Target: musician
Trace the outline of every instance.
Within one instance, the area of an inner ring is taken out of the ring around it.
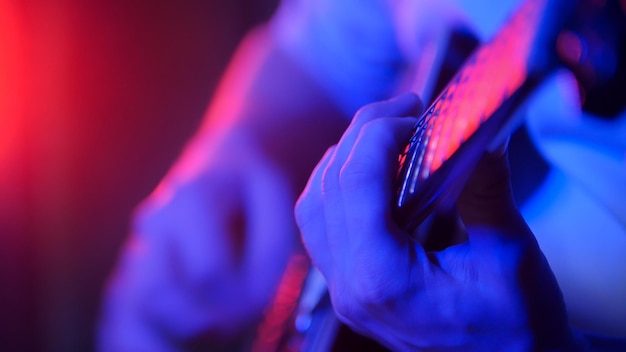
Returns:
[[[132,231],[107,291],[100,332],[100,349],[108,351],[133,350],[166,351],[218,344],[228,350],[247,345],[239,339],[254,328],[272,298],[290,256],[303,251],[292,209],[315,165],[330,145],[336,144],[355,112],[364,105],[394,96],[405,87],[407,76],[422,52],[447,25],[461,21],[475,22],[478,34],[488,36],[501,23],[515,1],[484,2],[448,1],[359,1],[285,0],[268,24],[251,32],[240,45],[228,68],[207,113],[206,120],[181,157],[155,191],[138,208]],[[372,333],[390,346],[403,348],[415,343],[408,337],[419,338],[417,345],[441,342],[478,346],[485,342],[529,347],[535,337],[551,346],[577,342],[571,336],[558,286],[531,233],[510,198],[504,152],[488,156],[467,189],[463,198],[470,207],[460,208],[471,241],[477,238],[477,252],[460,251],[435,258],[413,252],[411,264],[418,260],[430,263],[437,259],[448,271],[465,275],[461,286],[456,285],[459,276],[438,275],[432,263],[434,283],[424,275],[409,284],[406,273],[425,269],[424,265],[371,268],[370,264],[392,265],[409,253],[407,242],[393,243],[386,222],[372,215],[368,230],[375,242],[348,241],[328,218],[315,217],[310,202],[320,202],[319,178],[329,166],[336,170],[352,153],[373,152],[359,165],[368,170],[368,199],[352,199],[354,206],[331,202],[339,223],[378,210],[388,203],[383,185],[392,167],[393,155],[413,119],[395,117],[417,114],[421,104],[414,95],[407,95],[362,109],[336,148],[329,151],[314,173],[298,207],[301,230],[314,263],[322,268],[342,317],[359,331]],[[429,306],[432,314],[416,314],[417,300],[425,298],[438,302],[455,301],[455,305],[437,303]],[[407,326],[402,339],[396,339],[395,324],[410,316],[423,320]],[[465,335],[435,328],[430,323],[466,328],[478,333]],[[374,301],[355,310],[349,303],[353,293]],[[327,234],[325,227],[340,234],[332,243],[319,243]],[[557,273],[557,280],[574,278],[565,265]],[[346,197],[346,188],[336,188],[324,196]],[[363,270],[345,267],[354,260],[368,263]],[[374,254],[364,259],[368,246],[382,243]],[[531,280],[520,280],[510,273],[532,273]],[[624,276],[616,282],[617,292],[624,292]],[[341,290],[360,282],[365,290]],[[492,329],[501,329],[497,337],[481,333]],[[459,295],[469,289],[480,291],[481,295]],[[478,317],[481,321],[457,320],[452,317]],[[397,309],[379,311],[379,302]],[[429,286],[437,291],[417,290]],[[491,197],[479,198],[486,191]],[[477,18],[488,12],[486,20]]]
[[[369,105],[359,111],[339,142],[328,150],[315,169],[296,207],[296,216],[307,249],[315,265],[326,278],[334,308],[339,318],[355,331],[373,338],[393,350],[453,350],[472,351],[495,350],[556,350],[563,351],[588,350],[622,350],[626,345],[623,341],[587,336],[570,327],[562,293],[541,248],[514,200],[505,145],[496,151],[485,155],[456,203],[466,236],[464,240],[441,251],[430,252],[398,227],[392,216],[393,183],[397,167],[393,156],[400,153],[416,120],[412,115],[420,103],[414,95],[404,95],[393,99]],[[580,215],[581,208],[593,212],[599,203],[565,204],[585,192],[561,174],[573,171],[565,168],[553,171],[561,183],[557,192],[565,192],[569,197],[554,200],[562,209],[546,210],[556,216]],[[558,230],[558,225],[538,214],[535,225],[541,230]],[[619,286],[623,267],[606,269]],[[574,241],[582,241],[583,232],[565,226]],[[622,227],[617,233],[599,234],[598,242],[625,234]],[[602,304],[620,308],[619,301],[600,303],[593,308],[602,310]],[[625,175],[608,175],[617,187]],[[575,249],[585,256],[584,251],[575,244],[563,244],[567,250]],[[585,309],[580,301],[573,301],[572,307]],[[609,320],[620,317],[603,312]],[[543,239],[551,245],[548,231]],[[555,259],[560,265],[566,254]],[[595,160],[597,164],[610,163],[605,160]],[[585,216],[592,219],[597,214],[589,213]],[[606,230],[614,224],[604,224]]]

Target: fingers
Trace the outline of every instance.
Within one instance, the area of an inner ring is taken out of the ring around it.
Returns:
[[[322,176],[331,159],[335,153],[336,146],[332,146],[326,152],[320,161],[314,169],[300,197],[296,203],[295,210],[295,218],[301,233],[304,244],[314,264],[326,278],[328,280],[331,273],[331,259],[328,252],[328,244],[326,236],[326,227],[321,189]]]
[[[243,300],[242,287],[238,287],[238,278],[235,274],[236,264],[240,259],[233,241],[243,235],[236,232],[230,223],[237,220],[235,214],[241,210],[241,199],[236,195],[225,193],[213,184],[218,184],[222,187],[233,186],[229,183],[217,182],[223,180],[215,176],[210,184],[198,179],[176,189],[163,207],[156,210],[150,210],[138,220],[136,230],[144,243],[143,254],[135,257],[135,274],[140,276],[131,281],[140,286],[137,298],[141,299],[142,314],[176,338],[186,338],[202,331],[221,330],[225,335],[227,330],[234,331],[252,310],[247,301],[243,304],[233,305],[235,300]],[[236,307],[237,311],[226,307]]]
[[[420,266],[411,267],[414,261],[422,252],[420,248],[414,248],[409,235],[401,230],[394,221],[391,213],[394,190],[394,178],[396,173],[398,156],[401,149],[409,138],[416,120],[411,118],[382,118],[370,122],[363,127],[348,158],[341,169],[339,178],[341,197],[345,206],[342,210],[345,227],[344,233],[335,237],[337,249],[333,251],[344,270],[344,284],[350,286],[347,290],[352,293],[358,303],[367,305],[373,302],[379,303],[390,297],[396,297],[400,292],[408,287],[422,284],[419,279],[412,278],[411,272],[419,272],[424,268]]]
[[[314,262],[327,279],[332,275],[332,268],[342,267],[345,260],[344,252],[349,246],[347,234],[345,206],[340,175],[344,166],[360,136],[363,128],[373,120],[386,116],[410,116],[418,113],[422,105],[418,97],[413,94],[406,94],[394,99],[366,106],[359,111],[339,142],[336,148],[329,150],[314,171],[296,207],[296,217],[301,230],[304,242]],[[389,163],[396,163],[398,153],[391,153],[386,146],[381,149],[385,155],[377,158],[377,165],[372,168],[384,167],[389,170]],[[398,128],[405,131],[396,138],[408,139],[413,121],[405,120]],[[369,141],[367,137],[362,141],[365,145],[372,143],[366,150],[376,150],[376,141]],[[383,138],[385,144],[391,143],[398,149],[397,144],[389,135]],[[384,166],[380,164],[385,156],[389,158]],[[367,152],[358,154],[368,159]],[[383,206],[388,207],[391,202],[385,201]]]
[[[513,196],[510,178],[510,169],[508,161],[508,155],[505,145],[493,152],[484,155],[457,201],[457,210],[466,228],[471,243],[480,244],[486,241],[491,244],[495,241],[499,242],[517,239],[525,239],[533,237],[518,209]]]
[[[365,106],[356,113],[353,120],[344,133],[338,144],[334,164],[343,164],[352,149],[362,127],[368,122],[381,117],[394,117],[415,116],[421,112],[423,105],[419,97],[413,93],[406,93],[386,101],[377,102]]]
[[[344,163],[340,165],[333,165],[337,158],[331,158],[323,176],[325,181],[331,176],[338,178],[334,187],[323,186],[319,201],[323,203],[326,222],[327,248],[331,261],[329,265],[334,271],[328,280],[334,309],[341,319],[357,331],[381,331],[380,327],[368,329],[368,322],[382,320],[388,323],[386,314],[387,304],[406,297],[406,292],[413,292],[423,285],[423,272],[428,270],[425,254],[411,242],[408,234],[401,232],[391,217],[394,178],[396,173],[398,156],[411,134],[415,119],[407,118],[382,117],[369,121],[363,125]],[[332,175],[335,166],[340,170],[338,175]],[[328,221],[329,216],[336,216],[335,223]],[[311,253],[315,260],[316,253]]]
[[[370,241],[374,239],[369,236],[375,236],[383,231],[387,231],[393,222],[391,218],[391,207],[394,191],[394,180],[397,169],[398,156],[410,136],[415,119],[382,118],[367,123],[362,129],[348,158],[341,169],[339,179],[344,202],[351,205],[345,208],[345,215],[348,234],[354,237],[355,245],[362,241]]]
[[[126,300],[137,304],[140,315],[177,339],[183,339],[204,331],[217,332],[222,336],[230,336],[259,317],[274,292],[289,257],[298,246],[297,229],[291,215],[295,198],[280,173],[264,163],[246,163],[248,173],[233,172],[224,168],[208,172],[201,177],[191,179],[170,192],[163,192],[168,197],[161,198],[156,193],[138,214],[135,228],[139,245],[129,252],[121,270],[125,276],[132,275],[131,280],[119,281],[126,286],[120,289],[130,295]]]
[[[353,204],[344,202],[342,184],[340,180],[340,175],[346,161],[353,150],[356,142],[365,126],[375,120],[384,117],[411,116],[416,114],[422,106],[418,97],[412,93],[408,93],[389,100],[368,105],[359,111],[339,142],[335,153],[323,173],[321,183],[322,189],[324,214],[326,225],[326,234],[332,259],[336,263],[335,267],[344,267],[340,264],[345,261],[343,251],[350,246],[345,212],[346,206],[353,206]],[[363,143],[364,144],[371,143],[374,147],[378,141],[374,141]],[[398,155],[394,155],[391,160],[396,161]],[[407,126],[407,131],[411,132],[411,127]]]
[[[150,243],[169,241],[176,242],[171,248],[186,254],[180,260],[177,280],[200,285],[207,284],[207,279],[229,274],[223,268],[233,268],[238,256],[235,239],[241,235],[233,232],[233,226],[229,224],[235,221],[235,216],[241,208],[240,196],[231,194],[227,195],[219,188],[212,185],[219,184],[222,188],[234,186],[235,181],[232,176],[229,182],[225,182],[225,178],[217,174],[209,184],[200,178],[192,180],[167,192],[162,187],[145,202],[136,214],[134,230]],[[164,249],[159,250],[165,254]]]

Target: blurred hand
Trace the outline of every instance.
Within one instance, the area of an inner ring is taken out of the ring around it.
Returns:
[[[327,152],[314,171],[296,206],[296,218],[306,247],[314,263],[326,278],[334,308],[339,318],[356,331],[374,338],[394,350],[520,350],[561,348],[571,340],[560,290],[533,236],[518,211],[511,195],[508,165],[505,152],[484,157],[457,203],[457,208],[469,240],[437,252],[428,252],[408,234],[398,228],[391,215],[397,157],[410,135],[415,118],[393,116],[412,116],[420,107],[419,99],[412,95],[404,95],[392,100],[369,105],[359,111],[338,144]]]
[[[295,198],[287,180],[264,155],[260,154],[249,136],[237,131],[229,131],[221,135],[202,136],[194,141],[174,170],[140,208],[136,216],[133,232],[109,289],[101,334],[102,349],[109,351],[159,351],[183,344],[193,345],[206,340],[221,342],[227,341],[257,322],[273,295],[288,259],[300,246],[292,214]]]

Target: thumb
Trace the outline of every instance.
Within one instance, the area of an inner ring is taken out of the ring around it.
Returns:
[[[468,229],[468,235],[471,227],[487,227],[501,229],[508,229],[519,226],[521,215],[514,200],[510,178],[511,173],[508,161],[507,144],[495,151],[486,153],[481,159],[457,201],[457,209],[463,222]]]

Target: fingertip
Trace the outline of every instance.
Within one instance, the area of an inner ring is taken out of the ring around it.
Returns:
[[[327,149],[320,160],[320,164],[327,162],[334,154],[337,148],[337,144],[334,144],[327,148]]]
[[[376,118],[387,117],[414,117],[419,115],[423,109],[423,104],[419,96],[412,92],[407,92],[391,98],[387,100],[380,101],[366,105],[357,112],[355,120],[361,123],[372,120]]]
[[[408,116],[415,116],[421,113],[424,109],[422,101],[418,94],[409,91],[396,96],[389,99],[388,102],[390,102],[404,106],[406,106]]]

